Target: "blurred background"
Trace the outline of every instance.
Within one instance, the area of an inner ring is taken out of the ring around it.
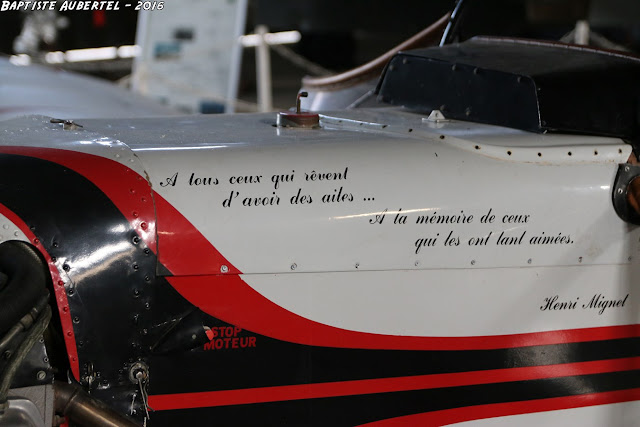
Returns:
[[[193,113],[252,112],[284,109],[292,106],[304,76],[329,76],[367,63],[433,23],[455,7],[453,0],[350,0],[187,0],[133,2],[130,8],[119,2],[120,10],[68,11],[0,11],[0,60],[0,108],[22,92],[6,88],[20,79],[15,67],[45,67],[93,76],[147,97],[178,112]],[[470,0],[465,3],[454,41],[467,39],[477,34],[515,36],[565,41],[631,52],[640,52],[640,0]],[[47,84],[46,77],[35,75],[30,80],[38,79]],[[30,83],[21,81],[21,87]]]

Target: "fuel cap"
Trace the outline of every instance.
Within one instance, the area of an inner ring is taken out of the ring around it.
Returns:
[[[307,92],[301,92],[297,95],[296,104],[296,112],[284,111],[278,113],[276,122],[278,127],[314,128],[319,128],[319,115],[315,113],[302,112],[300,108],[301,98],[309,96]]]

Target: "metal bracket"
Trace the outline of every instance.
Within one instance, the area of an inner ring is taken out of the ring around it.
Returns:
[[[640,214],[633,209],[628,200],[629,185],[635,178],[640,177],[640,166],[636,166],[628,164],[620,164],[618,169],[612,194],[613,205],[616,212],[621,219],[632,224],[640,225]]]

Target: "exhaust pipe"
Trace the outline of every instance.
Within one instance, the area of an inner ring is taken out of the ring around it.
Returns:
[[[118,413],[109,407],[104,403],[90,396],[78,386],[58,381],[54,382],[54,408],[56,413],[69,417],[72,422],[82,426],[115,427],[140,427],[135,422]]]

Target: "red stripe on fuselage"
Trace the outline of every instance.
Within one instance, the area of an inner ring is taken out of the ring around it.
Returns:
[[[256,388],[205,392],[158,395],[149,396],[149,404],[156,410],[169,410],[249,404],[358,395],[383,393],[488,384],[565,377],[640,369],[640,357],[541,366],[429,375],[361,380]],[[419,423],[413,425],[432,425]]]
[[[156,218],[150,185],[147,180],[131,169],[115,161],[99,156],[67,150],[35,147],[13,147],[5,146],[0,148],[0,153],[20,155],[37,158],[53,162],[74,171],[83,176],[95,185],[112,201],[152,251],[156,252]]]
[[[6,217],[23,232],[31,244],[41,252],[47,263],[52,278],[54,290],[61,322],[66,347],[71,370],[76,380],[80,380],[79,369],[79,364],[75,336],[65,288],[65,282],[55,264],[48,253],[26,223],[12,211],[2,204],[0,204],[0,213]]]
[[[481,405],[451,409],[411,415],[373,422],[362,425],[369,427],[444,426],[469,421],[492,418],[552,411],[626,402],[640,400],[640,388],[597,393],[593,393],[571,396],[503,403]],[[512,425],[519,425],[517,418]]]
[[[167,279],[179,293],[192,303],[208,314],[238,327],[273,338],[300,344],[330,347],[349,348],[411,350],[466,350],[510,348],[634,337],[640,336],[640,325],[629,325],[492,336],[444,337],[422,337],[385,335],[352,331],[327,325],[302,317],[275,304],[253,289],[238,276],[234,275],[224,276],[207,276],[171,277]]]

